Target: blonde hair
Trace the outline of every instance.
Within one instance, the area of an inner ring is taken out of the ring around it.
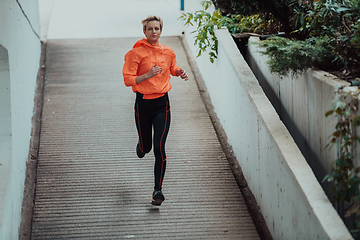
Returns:
[[[160,17],[156,16],[150,16],[140,22],[143,24],[143,30],[146,31],[146,27],[149,22],[154,21],[158,21],[160,24],[160,30],[162,30],[163,26],[163,21]]]

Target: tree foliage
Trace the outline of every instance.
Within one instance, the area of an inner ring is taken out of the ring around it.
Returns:
[[[360,0],[305,0],[301,1],[295,0],[257,0],[253,1],[237,0],[211,0],[214,4],[222,13],[231,15],[236,14],[250,14],[259,13],[263,14],[265,18],[271,16],[278,20],[281,24],[281,31],[286,32],[287,37],[291,39],[295,42],[307,39],[320,38],[327,36],[332,46],[330,50],[338,54],[327,53],[327,55],[332,55],[334,59],[326,59],[330,62],[326,64],[320,64],[320,67],[332,65],[335,63],[336,69],[343,69],[346,71],[355,71],[360,68]],[[304,43],[295,43],[287,45],[291,48],[295,45],[303,45],[308,47],[311,53],[313,45]],[[294,61],[299,61],[304,63],[303,68],[308,67],[309,63],[293,57]],[[281,58],[273,58],[272,61],[280,61],[275,65],[281,65]],[[270,48],[277,43],[272,44],[267,44]],[[273,52],[269,48],[266,52]],[[288,49],[291,51],[297,49]],[[280,51],[277,56],[280,56]],[[316,42],[322,41],[320,39]]]
[[[231,15],[236,14],[247,15],[260,14],[265,14],[265,17],[271,15],[281,22],[282,26],[282,30],[287,34],[290,34],[291,30],[290,22],[289,22],[291,14],[291,9],[299,4],[297,0],[258,0],[248,1],[242,0],[238,1],[234,0],[212,0],[216,8],[220,9],[222,13]]]
[[[326,35],[334,41],[336,41],[336,51],[341,55],[344,60],[343,65],[344,69],[360,67],[360,0],[321,0],[310,4],[304,4],[294,9],[291,20],[294,29],[293,33],[299,33],[307,38],[312,37],[318,37]]]
[[[185,25],[189,25],[193,26],[196,25],[196,30],[191,33],[196,33],[194,45],[198,45],[198,58],[203,52],[208,52],[212,64],[217,57],[217,39],[215,35],[214,29],[215,27],[219,29],[222,27],[227,27],[231,33],[249,32],[258,33],[262,33],[273,21],[270,19],[266,21],[263,16],[264,15],[258,14],[249,16],[239,15],[233,15],[223,16],[222,12],[219,9],[212,13],[206,12],[212,3],[209,1],[202,1],[202,7],[204,8],[193,13],[183,13],[180,18],[180,19],[185,21]]]

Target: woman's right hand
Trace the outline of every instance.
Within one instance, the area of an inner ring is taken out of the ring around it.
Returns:
[[[148,74],[148,78],[151,78],[155,76],[156,75],[161,74],[162,70],[162,68],[158,66],[157,65],[156,63],[155,65],[151,67],[151,68],[147,74]]]
[[[162,70],[162,68],[158,66],[157,65],[156,63],[154,66],[152,66],[150,70],[146,73],[142,75],[136,77],[136,83],[139,84],[144,81],[155,76],[156,75],[161,74]]]

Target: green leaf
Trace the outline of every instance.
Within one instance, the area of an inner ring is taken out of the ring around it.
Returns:
[[[341,110],[345,108],[346,104],[344,102],[340,101],[336,101],[335,103],[334,101],[334,109],[336,109],[336,111],[339,110]]]
[[[336,178],[340,178],[341,177],[341,173],[340,175],[339,170],[338,172],[337,170],[333,172],[333,177]]]
[[[334,179],[332,175],[330,174],[329,174],[325,176],[322,182],[328,181],[329,182],[333,181]]]
[[[339,138],[341,136],[342,132],[342,130],[339,130],[335,132],[334,131],[333,135],[335,138]]]
[[[357,116],[354,120],[354,122],[355,126],[359,126],[360,124],[360,116]]]
[[[334,110],[331,110],[327,112],[325,114],[326,118],[327,117],[334,113]]]
[[[210,52],[209,55],[213,58],[217,57],[216,56],[214,52]]]
[[[342,167],[344,164],[344,160],[345,159],[341,158],[337,160],[336,163],[339,167]]]
[[[360,194],[359,194],[355,196],[353,200],[355,203],[359,204],[360,202]]]
[[[357,142],[359,139],[359,137],[358,136],[354,136],[350,138],[351,143]]]

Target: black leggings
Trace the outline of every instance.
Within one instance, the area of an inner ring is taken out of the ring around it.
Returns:
[[[135,117],[136,125],[139,137],[139,141],[140,149],[145,153],[149,153],[152,147],[152,127],[154,130],[154,135],[153,139],[155,160],[154,172],[155,180],[155,185],[154,190],[161,190],[163,180],[166,168],[166,161],[165,144],[170,125],[170,110],[169,99],[167,93],[162,97],[156,99],[152,99],[148,100],[143,98],[142,94],[138,93],[137,94],[135,105]]]

